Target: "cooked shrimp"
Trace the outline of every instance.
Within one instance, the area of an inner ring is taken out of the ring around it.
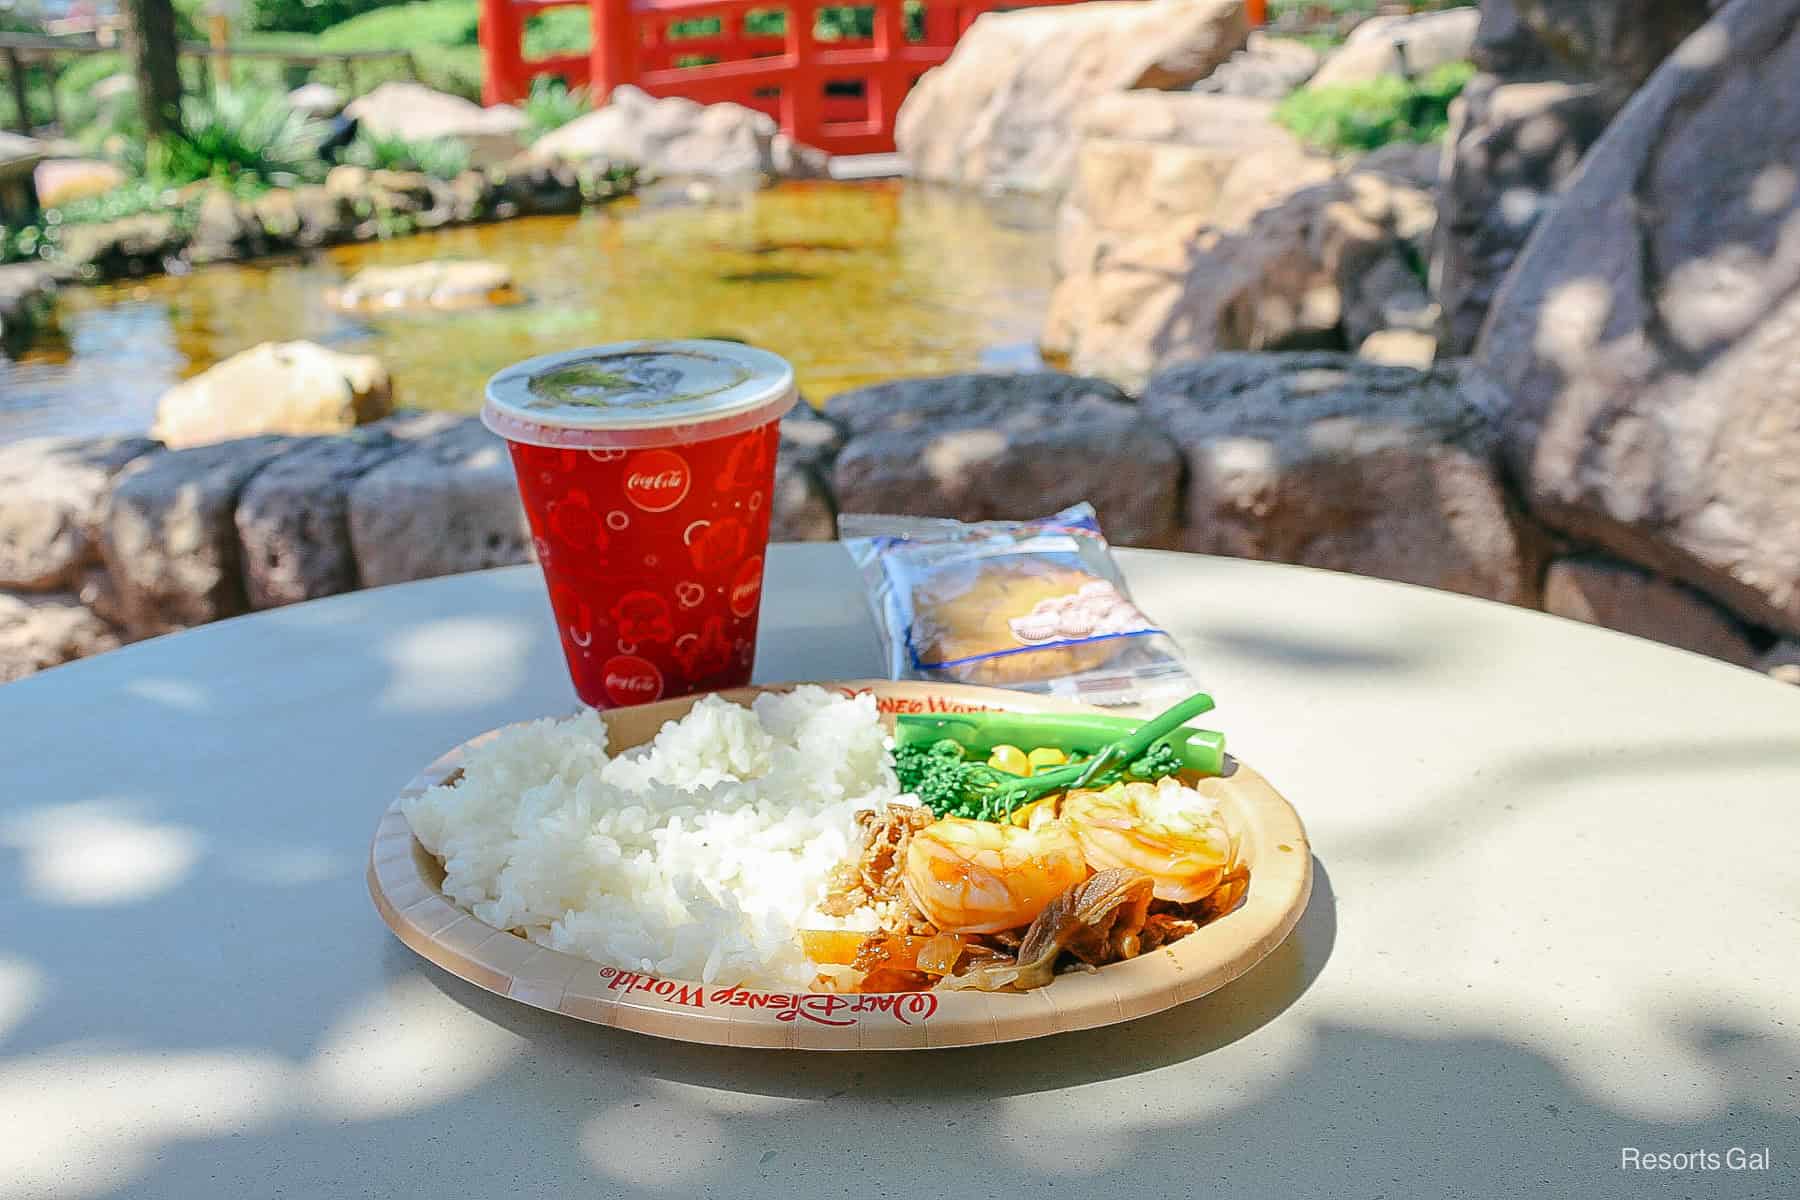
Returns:
[[[1029,926],[1055,898],[1088,875],[1081,848],[1068,828],[1054,821],[1034,829],[947,816],[913,835],[907,846],[904,881],[907,892],[920,911],[942,931],[988,933]]]
[[[1152,877],[1155,899],[1184,903],[1199,901],[1218,887],[1234,856],[1231,839],[1210,801],[1171,777],[1154,784],[1134,782],[1113,785],[1101,791],[1076,791],[1064,797],[1060,811],[1061,820],[1071,828],[1089,865],[1096,870],[1131,868]]]

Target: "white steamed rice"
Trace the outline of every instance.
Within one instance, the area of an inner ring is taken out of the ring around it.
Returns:
[[[849,857],[855,844],[854,813],[893,801],[899,794],[872,696],[850,698],[807,686],[791,693],[762,695],[751,709],[707,697],[680,721],[666,724],[651,745],[608,758],[604,722],[593,711],[562,721],[542,720],[508,730],[466,755],[462,779],[408,800],[403,808],[418,839],[445,863],[444,894],[491,926],[519,931],[534,942],[625,969],[710,983],[805,987],[816,972],[800,950],[796,933],[803,928],[875,928],[874,914],[864,911],[839,920],[818,913],[832,869]]]

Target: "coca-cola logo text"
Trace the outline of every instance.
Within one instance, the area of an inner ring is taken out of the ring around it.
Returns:
[[[637,655],[618,655],[606,662],[602,675],[603,688],[607,697],[613,704],[622,706],[649,702],[658,699],[662,695],[663,681],[661,673],[654,664]]]
[[[691,472],[687,463],[681,456],[670,450],[659,449],[635,453],[625,464],[625,495],[632,504],[644,511],[658,513],[672,510],[686,498],[691,485]]]
[[[760,555],[745,561],[734,575],[728,595],[729,605],[733,614],[741,618],[750,616],[757,609],[762,583],[763,561]]]

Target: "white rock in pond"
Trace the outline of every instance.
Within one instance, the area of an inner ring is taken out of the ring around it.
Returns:
[[[264,343],[228,359],[165,392],[159,402],[152,435],[172,447],[192,446],[266,433],[305,434],[340,432],[385,416],[392,411],[392,389],[386,368],[376,357],[341,354],[309,342]]]
[[[524,149],[523,132],[528,124],[522,112],[510,106],[483,107],[465,99],[410,82],[388,82],[352,102],[343,111],[373,133],[416,141],[451,139],[462,142],[469,149],[473,166],[487,166],[506,162]]]
[[[362,312],[422,308],[457,309],[518,302],[522,298],[515,289],[512,274],[505,265],[488,261],[450,261],[369,267],[355,274],[345,285],[328,293],[328,301],[341,310]]]

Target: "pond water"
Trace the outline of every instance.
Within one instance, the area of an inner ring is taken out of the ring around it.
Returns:
[[[797,183],[695,203],[678,194],[650,194],[574,217],[516,220],[248,265],[201,268],[185,276],[62,291],[55,328],[14,362],[0,356],[0,440],[51,433],[137,432],[148,428],[160,393],[173,383],[261,341],[309,339],[342,351],[381,356],[394,378],[397,404],[474,412],[489,374],[524,357],[573,346],[649,336],[729,336],[774,350],[794,362],[805,394],[816,403],[844,389],[894,378],[977,369],[1026,369],[1040,365],[1034,345],[1051,286],[1051,213],[1035,202],[994,201],[892,181],[865,183]],[[529,301],[521,306],[457,313],[367,317],[335,313],[323,295],[363,266],[403,264],[432,258],[491,259],[508,265]]]

